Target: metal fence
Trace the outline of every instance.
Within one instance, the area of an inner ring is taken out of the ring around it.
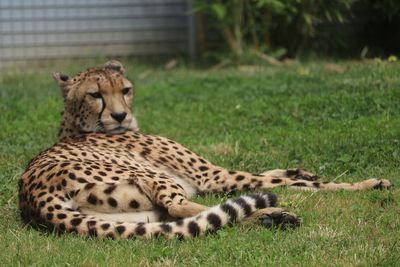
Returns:
[[[73,57],[102,56],[152,55],[163,54],[194,54],[194,35],[193,18],[187,14],[191,7],[190,1],[182,0],[45,0],[0,0],[0,62],[8,62],[33,59],[47,59]]]

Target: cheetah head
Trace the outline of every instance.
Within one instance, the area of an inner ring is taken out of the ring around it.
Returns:
[[[72,77],[58,73],[54,73],[53,76],[61,88],[64,99],[64,103],[63,122],[60,131],[59,137],[71,136],[83,133],[98,132],[111,133],[111,134],[123,132],[127,130],[137,130],[137,122],[131,110],[131,106],[134,93],[132,83],[125,77],[125,69],[121,63],[117,61],[109,61],[102,66],[84,71]]]

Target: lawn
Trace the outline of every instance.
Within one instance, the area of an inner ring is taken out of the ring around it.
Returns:
[[[245,67],[215,71],[196,70],[180,67],[168,71],[126,60],[129,75],[135,82],[137,90],[134,107],[142,132],[166,136],[180,142],[219,165],[229,168],[258,172],[274,168],[301,167],[321,175],[321,179],[352,182],[371,177],[387,178],[400,185],[400,63],[376,62],[340,62],[335,65],[313,62],[285,67]],[[282,204],[303,218],[303,225],[298,229],[286,231],[264,229],[257,225],[228,227],[213,235],[185,241],[159,239],[153,240],[109,240],[85,239],[70,235],[58,236],[25,228],[20,222],[17,207],[17,181],[30,159],[55,142],[62,108],[61,94],[47,70],[36,73],[20,74],[14,73],[0,74],[0,265],[10,266],[95,266],[99,265],[118,266],[269,266],[398,266],[400,259],[400,190],[357,192],[305,192],[280,188],[272,190],[279,195]],[[82,66],[91,66],[93,62],[55,64],[54,69],[72,73],[79,71]],[[209,205],[221,203],[221,197],[208,195],[196,200]]]

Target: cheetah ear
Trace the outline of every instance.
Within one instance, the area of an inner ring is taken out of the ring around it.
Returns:
[[[115,60],[110,60],[103,65],[105,69],[106,68],[111,69],[116,71],[124,75],[126,71],[124,66],[119,61]]]
[[[64,74],[62,74],[58,72],[54,72],[53,75],[53,77],[60,86],[65,86],[67,83],[69,79],[69,76]]]
[[[54,72],[53,75],[53,77],[61,88],[62,90],[62,94],[64,98],[65,98],[67,94],[69,89],[68,89],[67,85],[69,84],[69,76],[67,75],[56,72]]]

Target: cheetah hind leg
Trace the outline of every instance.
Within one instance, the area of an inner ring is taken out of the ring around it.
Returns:
[[[318,180],[318,176],[304,170],[300,168],[297,168],[293,169],[278,169],[266,171],[260,174],[262,175],[275,176],[273,177],[280,178],[288,178],[292,180],[301,180],[314,181]]]

